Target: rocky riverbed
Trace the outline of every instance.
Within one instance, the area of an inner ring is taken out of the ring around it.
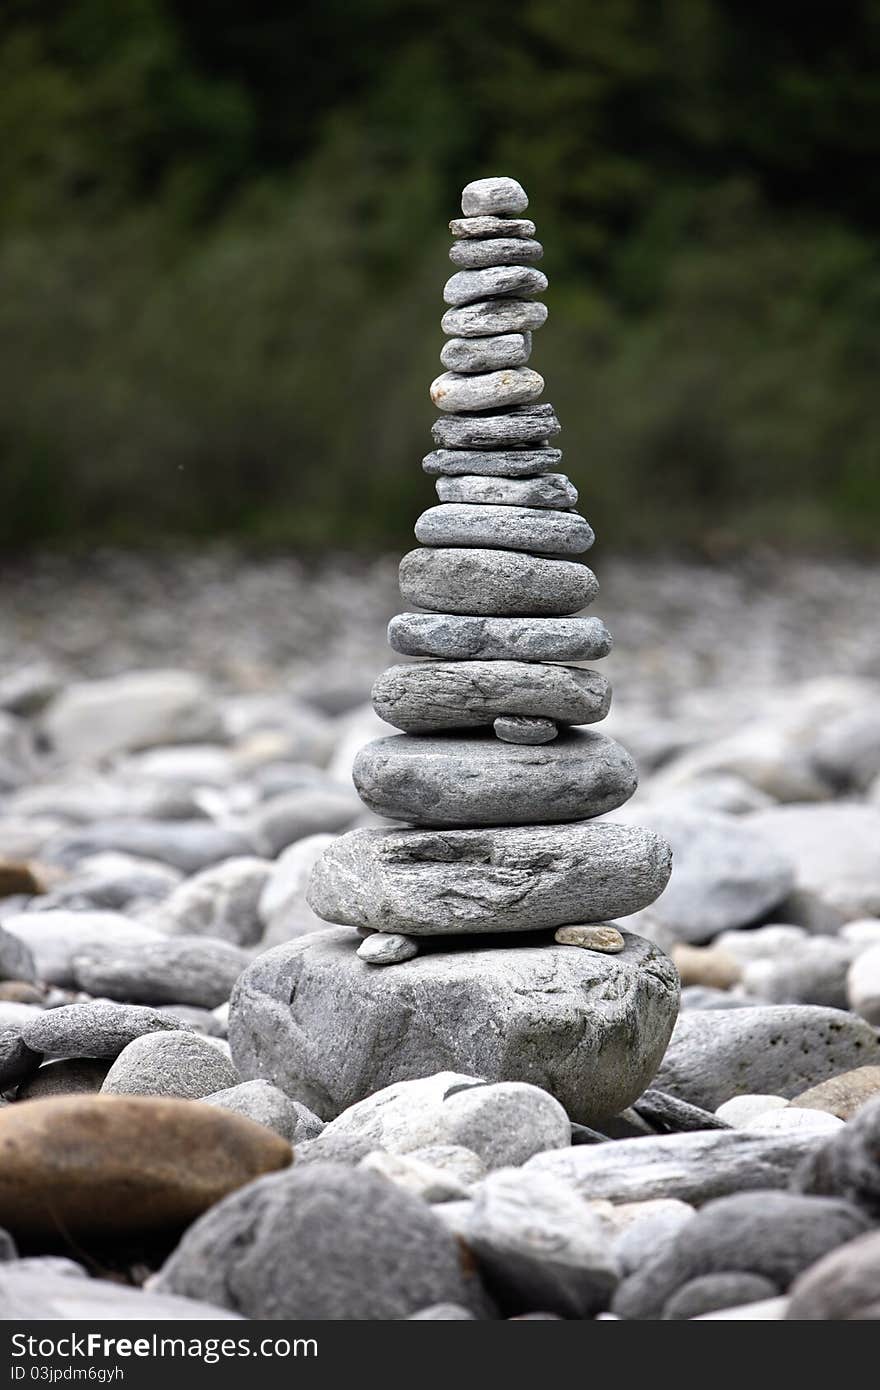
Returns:
[[[863,563],[758,555],[729,564],[601,557],[602,591],[591,608],[615,635],[601,669],[615,690],[607,727],[640,764],[641,788],[611,819],[657,832],[674,850],[673,878],[657,902],[616,924],[665,989],[681,974],[682,1011],[657,1073],[633,1103],[610,1115],[590,1074],[479,1084],[483,998],[463,991],[457,1016],[422,1031],[471,1038],[467,1069],[448,1048],[432,1068],[416,1025],[389,1038],[380,1025],[390,1006],[425,1015],[425,1000],[405,1001],[406,965],[371,966],[377,1025],[372,1035],[349,1036],[339,974],[320,986],[319,961],[346,950],[352,928],[326,926],[305,900],[312,865],[343,831],[382,824],[356,797],[349,773],[359,747],[388,730],[369,706],[370,685],[389,660],[383,629],[399,606],[396,560],[253,558],[221,549],[196,555],[46,557],[5,564],[0,589],[0,1089],[0,1315],[11,1318],[89,1316],[300,1318],[866,1318],[880,1316],[880,767],[880,568]],[[540,1008],[515,988],[516,955],[501,940],[488,954],[486,997],[510,989],[511,1008]],[[339,1094],[302,1093],[291,1056],[319,1049]],[[291,1010],[290,953],[271,949],[298,937],[308,986]],[[621,992],[608,1008],[637,1031],[644,1001]],[[413,1058],[410,1079],[386,1084],[388,1054],[405,1049]],[[582,892],[562,862],[559,891]],[[430,969],[452,969],[439,948]]]

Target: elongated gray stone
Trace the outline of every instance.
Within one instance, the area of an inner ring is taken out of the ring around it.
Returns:
[[[442,410],[453,413],[497,409],[536,400],[544,390],[544,379],[536,371],[523,367],[469,375],[452,372],[444,372],[431,383],[430,392],[431,401]]]
[[[130,1042],[143,1035],[165,1031],[188,1031],[187,1026],[148,1007],[98,999],[42,1011],[22,1029],[22,1037],[28,1047],[47,1058],[74,1059],[80,1058],[115,1059]]]
[[[469,415],[450,415],[438,417],[432,428],[433,441],[443,448],[481,449],[485,448],[540,444],[558,433],[561,428],[550,404],[527,404],[497,414]]]
[[[362,941],[357,950],[358,958],[365,961],[369,964],[383,966],[401,963],[418,955],[418,947],[412,937],[400,935],[374,932]]]
[[[476,728],[490,724],[498,714],[528,715],[576,725],[596,723],[607,715],[612,692],[606,679],[596,671],[559,665],[502,661],[492,662],[460,661],[456,662],[422,662],[390,666],[377,677],[372,690],[373,706],[380,718],[404,732],[419,733],[458,728]]]
[[[547,276],[532,266],[504,264],[491,266],[481,269],[456,271],[447,281],[443,293],[444,301],[452,307],[456,307],[493,298],[531,299],[545,292],[548,286]]]
[[[571,922],[603,922],[649,904],[663,890],[671,872],[671,853],[659,836],[640,827],[609,822],[441,831],[359,829],[343,835],[328,846],[314,867],[307,895],[315,913],[328,921],[380,931],[418,936],[551,930]]]
[[[535,476],[556,468],[562,460],[562,451],[557,448],[477,450],[452,449],[442,448],[433,451],[424,457],[422,463],[423,471],[432,476],[472,475],[515,478]]]
[[[591,527],[581,515],[572,511],[524,508],[506,505],[444,503],[428,509],[418,519],[414,528],[416,537],[424,545],[435,547],[495,547],[506,550],[534,551],[555,554],[581,554],[591,547],[595,538]]]
[[[558,726],[551,720],[546,718],[504,714],[497,716],[493,722],[493,730],[497,738],[509,743],[529,745],[540,745],[551,741],[558,736]]]
[[[485,239],[457,239],[449,250],[449,259],[457,267],[463,269],[480,269],[504,265],[527,265],[542,260],[543,248],[540,242],[522,237],[498,237]]]
[[[501,616],[573,615],[591,602],[598,590],[598,583],[591,570],[578,562],[540,557],[517,551],[481,548],[425,548],[411,551],[400,561],[399,582],[402,596],[410,603],[440,613]]]
[[[504,334],[492,337],[474,339],[452,338],[446,342],[440,354],[441,364],[449,370],[464,373],[485,372],[520,366],[527,362],[531,353],[532,335],[528,332]]]
[[[563,473],[547,473],[533,478],[498,478],[469,475],[437,478],[436,489],[440,501],[447,503],[489,504],[508,507],[535,507],[564,509],[576,507],[578,499],[577,489]]]
[[[629,799],[637,787],[637,770],[629,754],[613,740],[593,730],[566,730],[552,744],[536,747],[509,745],[488,734],[458,734],[442,737],[399,734],[373,741],[359,751],[352,768],[353,781],[364,804],[381,816],[428,826],[509,825],[581,820],[613,810]]]
[[[613,638],[599,617],[530,618],[466,616],[438,613],[399,613],[389,622],[388,639],[392,648],[403,655],[465,660],[508,660],[568,662],[601,659],[611,650]]]
[[[546,321],[548,314],[546,305],[536,300],[491,299],[448,309],[441,319],[441,330],[449,337],[458,336],[468,338],[538,330]]]
[[[528,206],[528,196],[517,180],[506,176],[492,176],[469,182],[462,191],[461,202],[462,213],[467,217],[490,215],[497,216],[516,216],[525,211]]]
[[[449,224],[449,230],[454,237],[474,239],[515,237],[529,239],[535,236],[536,228],[534,222],[528,219],[508,218],[487,215],[452,219]]]

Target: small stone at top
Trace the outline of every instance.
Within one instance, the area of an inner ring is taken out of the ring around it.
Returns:
[[[466,185],[462,193],[461,206],[464,217],[472,217],[489,215],[499,217],[516,217],[528,208],[528,198],[523,188],[516,180],[506,177],[492,177],[474,181]]]

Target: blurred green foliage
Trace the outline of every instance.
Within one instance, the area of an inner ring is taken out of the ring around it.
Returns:
[[[880,269],[876,175],[880,142],[880,2],[756,5],[733,0],[319,0],[282,6],[253,0],[6,0],[0,45],[0,538],[4,546],[236,534],[270,543],[399,545],[432,492],[419,467],[433,414],[425,387],[437,372],[447,232],[462,183],[502,171],[524,182],[545,248],[550,318],[532,353],[565,426],[566,464],[598,529],[620,544],[874,543],[880,514]]]

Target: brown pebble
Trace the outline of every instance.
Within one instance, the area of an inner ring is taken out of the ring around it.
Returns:
[[[848,1121],[866,1102],[880,1093],[880,1066],[866,1065],[837,1075],[801,1093],[789,1102],[790,1106],[824,1111]]]
[[[704,948],[680,943],[673,945],[669,953],[680,974],[682,986],[700,985],[721,990],[728,990],[742,979],[742,967],[734,956],[721,949],[713,947]]]
[[[618,953],[625,948],[625,939],[617,928],[607,925],[571,925],[559,927],[556,931],[554,939],[559,944],[575,946],[605,953]]]
[[[34,870],[27,862],[0,857],[0,898],[16,894],[37,895],[46,891],[42,882]]]
[[[40,1004],[44,1002],[45,992],[43,988],[28,981],[12,980],[0,981],[0,1001],[9,1002],[17,1002],[29,1004]]]

